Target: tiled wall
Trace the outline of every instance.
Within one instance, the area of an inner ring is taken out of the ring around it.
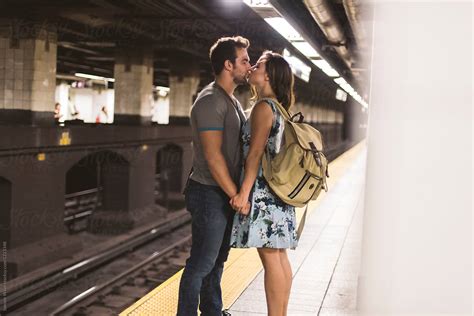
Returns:
[[[54,111],[54,99],[56,75],[56,62],[57,46],[55,33],[42,30],[37,32],[36,38],[21,39],[13,40],[8,37],[0,37],[0,109],[11,109],[41,111]]]
[[[130,63],[128,66],[119,59],[114,66],[115,88],[115,114],[129,114],[145,116],[151,116],[152,102],[153,70],[153,60],[151,56],[141,58],[141,63]]]
[[[199,75],[195,76],[169,76],[170,92],[170,116],[181,117],[189,117],[190,111],[191,106],[193,102],[193,96],[196,92],[199,85],[200,79]]]

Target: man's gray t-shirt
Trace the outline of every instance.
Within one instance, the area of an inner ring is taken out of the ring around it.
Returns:
[[[208,185],[218,185],[212,176],[206,160],[204,154],[200,137],[200,132],[207,131],[223,131],[223,137],[221,149],[226,162],[231,177],[237,185],[240,177],[241,161],[242,157],[240,139],[241,126],[245,121],[245,115],[241,106],[237,99],[228,95],[223,88],[213,81],[200,92],[191,109],[190,121],[192,130],[193,152],[193,171],[190,176],[191,179],[200,183]]]

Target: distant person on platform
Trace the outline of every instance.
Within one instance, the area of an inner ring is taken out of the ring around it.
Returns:
[[[99,112],[96,117],[96,123],[108,123],[108,114],[106,106],[102,106],[100,111]]]
[[[233,217],[235,213],[230,205],[229,200],[237,195],[242,159],[240,139],[241,127],[246,119],[241,105],[233,95],[235,88],[241,84],[245,84],[251,66],[248,54],[249,41],[241,36],[220,38],[210,49],[210,59],[215,76],[215,81],[206,86],[199,94],[191,109],[191,120],[193,148],[193,168],[185,189],[185,198],[187,210],[192,214],[192,249],[181,278],[177,316],[192,316],[197,315],[198,306],[203,316],[231,315],[227,312],[222,310],[221,280],[224,263],[227,259],[230,247],[230,237]],[[246,208],[242,208],[241,212],[248,212],[249,203]]]
[[[61,104],[58,102],[56,102],[55,105],[54,114],[54,118],[56,122],[59,122],[60,120],[63,116],[63,114],[61,114]]]

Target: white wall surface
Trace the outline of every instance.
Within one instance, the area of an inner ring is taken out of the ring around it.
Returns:
[[[472,3],[467,1],[380,1],[375,4],[372,82],[369,110],[368,152],[362,261],[358,298],[358,306],[361,315],[472,315],[472,162],[472,55]]]

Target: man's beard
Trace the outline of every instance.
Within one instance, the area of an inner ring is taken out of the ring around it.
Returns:
[[[241,77],[235,77],[233,78],[233,82],[238,85],[248,84],[247,83],[247,77],[248,76],[244,75]]]

